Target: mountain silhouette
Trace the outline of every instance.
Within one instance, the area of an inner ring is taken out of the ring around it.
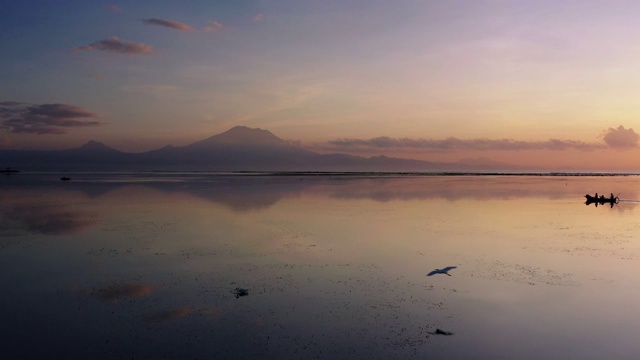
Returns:
[[[91,152],[116,152],[120,153],[121,152],[108,146],[102,143],[92,140],[90,140],[90,141],[83,145],[79,148],[74,150],[80,151]]]
[[[269,131],[257,128],[251,128],[244,126],[236,126],[227,131],[217,135],[212,136],[204,140],[188,145],[188,147],[209,147],[225,145],[258,146],[286,146],[287,142],[279,138]]]
[[[97,141],[92,140],[78,148],[65,150],[46,151],[42,150],[0,150],[0,168],[8,167],[28,171],[226,171],[387,171],[391,172],[432,171],[456,171],[493,170],[497,165],[489,160],[470,163],[440,163],[409,159],[393,158],[385,156],[363,157],[344,154],[320,154],[305,149],[298,145],[280,138],[267,130],[242,126],[236,126],[227,131],[185,146],[168,146],[142,153],[132,153],[122,152]],[[500,170],[516,169],[518,168],[500,163]]]

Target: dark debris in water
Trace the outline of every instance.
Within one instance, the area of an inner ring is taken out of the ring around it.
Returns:
[[[450,336],[455,334],[453,332],[445,331],[439,328],[438,328],[433,332],[429,332],[429,334],[434,335],[439,335]]]
[[[233,290],[233,292],[236,298],[242,297],[244,296],[248,296],[249,294],[248,290],[243,288],[237,287]]]

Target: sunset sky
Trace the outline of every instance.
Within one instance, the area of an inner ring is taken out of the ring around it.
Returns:
[[[183,146],[240,125],[265,129],[316,152],[339,152],[365,156],[384,155],[438,161],[479,158],[551,169],[640,170],[640,29],[638,1],[349,1],[243,1],[182,0],[168,1],[0,1],[0,149],[60,149],[80,146],[92,139],[126,152],[148,151],[166,145]]]

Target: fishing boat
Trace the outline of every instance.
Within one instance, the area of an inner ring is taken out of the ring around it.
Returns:
[[[8,174],[13,173],[17,173],[20,171],[13,169],[12,169],[8,167],[6,169],[2,170],[0,170],[0,173],[4,173]]]
[[[61,180],[64,181],[69,181],[72,179],[69,177],[63,176],[65,177],[61,177]]]
[[[597,192],[594,196],[592,196],[588,194],[585,195],[586,201],[585,205],[588,205],[594,203],[596,207],[598,204],[602,205],[606,204],[610,204],[612,208],[614,206],[613,205],[618,203],[619,202],[619,198],[611,193],[610,197],[606,197],[603,195],[598,196]]]

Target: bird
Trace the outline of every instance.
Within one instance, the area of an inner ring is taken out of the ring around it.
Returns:
[[[432,276],[438,274],[445,274],[449,276],[451,276],[448,272],[453,269],[455,269],[458,267],[456,266],[449,266],[442,269],[436,269],[427,274],[427,276]]]

